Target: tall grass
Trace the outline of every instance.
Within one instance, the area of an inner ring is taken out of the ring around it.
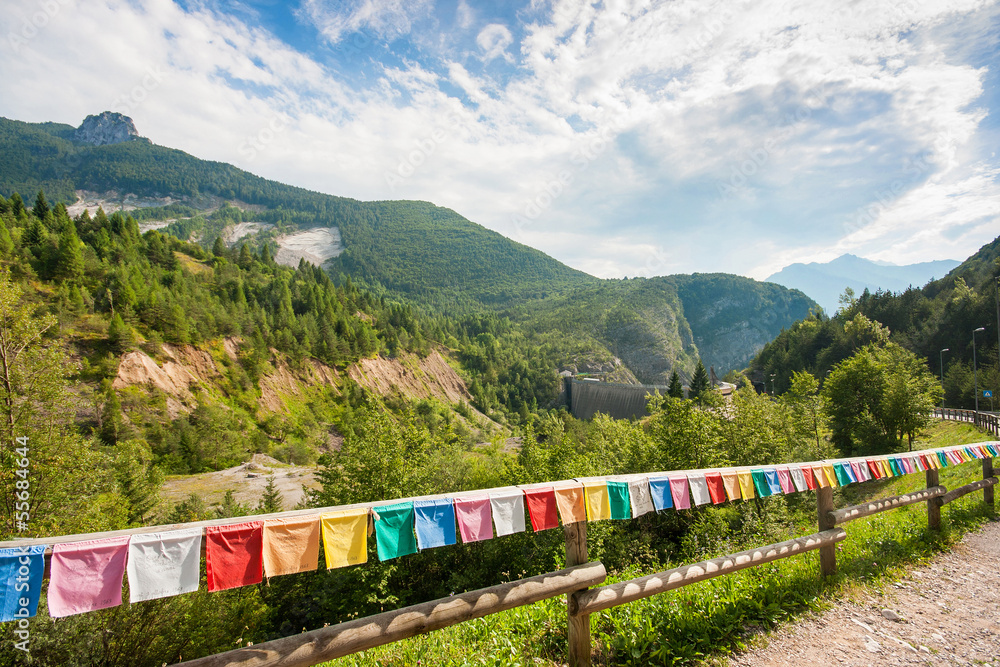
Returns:
[[[813,552],[742,571],[601,612],[591,617],[595,665],[668,665],[711,664],[723,661],[728,653],[745,648],[754,636],[808,611],[822,609],[857,586],[877,588],[895,580],[909,568],[943,550],[967,532],[996,516],[983,506],[981,493],[972,493],[942,508],[942,533],[927,530],[926,504],[915,504],[846,523],[848,538],[837,546],[838,574],[823,581],[819,574],[818,554]],[[369,667],[377,665],[507,666],[564,664],[566,659],[566,611],[564,598],[554,598],[327,663],[331,667]],[[853,485],[835,491],[835,505],[840,507],[924,488],[924,474],[914,474],[892,479]],[[965,424],[936,423],[915,450],[984,441],[984,435]],[[940,482],[950,490],[982,478],[979,461],[940,470]],[[789,532],[798,536],[816,532],[815,503],[807,501],[790,510]],[[742,544],[731,535],[705,558],[763,545],[747,537]],[[650,572],[633,567],[609,577],[607,583],[627,580]],[[662,570],[682,563],[662,563]],[[590,553],[591,559],[599,559],[602,554]]]

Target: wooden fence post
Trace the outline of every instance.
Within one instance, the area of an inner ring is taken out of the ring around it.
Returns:
[[[941,512],[942,502],[939,497],[928,498],[927,504],[928,522],[928,528],[939,532],[941,528]],[[937,469],[929,468],[925,471],[926,487],[931,488],[939,484],[939,473]]]
[[[819,533],[835,527],[835,522],[829,513],[834,509],[833,500],[833,491],[830,486],[817,488],[817,512]],[[836,544],[830,544],[819,549],[821,574],[826,577],[836,573]]]
[[[568,641],[568,653],[569,667],[591,667],[591,638],[589,614],[574,616],[569,614],[571,592],[567,597]],[[587,531],[586,520],[564,525],[566,556],[566,566],[569,567],[588,562]]]
[[[982,459],[982,467],[983,479],[988,479],[994,476],[993,458],[990,457]],[[994,509],[994,490],[993,486],[989,486],[984,489],[984,501],[991,511]]]

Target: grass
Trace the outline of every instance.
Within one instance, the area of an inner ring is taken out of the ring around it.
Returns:
[[[849,537],[837,546],[838,573],[824,582],[819,576],[818,552],[792,557],[607,610],[591,617],[595,665],[642,665],[725,664],[729,653],[747,648],[764,632],[812,611],[818,611],[863,588],[878,589],[897,580],[913,566],[934,556],[994,516],[982,503],[982,495],[975,492],[943,507],[941,534],[927,530],[926,505],[919,503],[857,520],[844,525]],[[511,666],[524,665],[563,665],[566,659],[566,615],[564,598],[555,598],[329,662],[327,667],[371,667],[377,665]],[[916,474],[841,488],[834,493],[837,507],[913,491],[924,487],[924,475]],[[914,450],[985,441],[989,438],[968,425],[945,422],[934,424]],[[940,482],[950,490],[982,478],[979,461],[940,470]],[[800,535],[816,532],[813,502],[792,515],[791,531]],[[607,584],[648,573],[634,570],[608,577]],[[759,542],[727,547],[715,556],[764,544]]]

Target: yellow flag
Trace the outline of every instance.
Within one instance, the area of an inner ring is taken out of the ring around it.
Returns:
[[[321,515],[324,548],[328,570],[367,562],[367,534],[368,510],[364,508],[339,511]]]
[[[742,499],[746,500],[753,499],[755,496],[754,483],[753,485],[752,473],[750,470],[742,471],[743,470],[737,472],[741,493]]]
[[[610,500],[606,483],[600,483],[593,485],[585,485],[584,489],[585,493],[587,518],[588,521],[611,519]]]

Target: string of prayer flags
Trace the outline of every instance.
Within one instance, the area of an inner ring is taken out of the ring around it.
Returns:
[[[669,477],[671,495],[676,509],[689,509],[691,506],[691,502],[687,477],[682,475]]]
[[[757,496],[762,498],[771,496],[770,486],[768,485],[764,471],[761,469],[755,469],[751,471]]]
[[[56,544],[52,551],[47,599],[50,617],[57,618],[118,606],[122,603],[122,586],[125,573],[129,536],[122,536],[65,544]]]
[[[320,516],[320,520],[326,564],[327,569],[335,569],[367,562],[367,534],[369,511],[363,508],[324,513]]]
[[[0,583],[3,587],[3,596],[0,600],[0,623],[20,619],[30,618],[36,615],[41,589],[44,567],[44,545],[34,545],[28,547],[0,549]]]
[[[127,570],[129,586],[129,603],[174,596],[198,591],[202,537],[202,530],[198,527],[167,532],[132,535],[128,545]]]
[[[655,510],[652,499],[650,487],[646,479],[628,482],[628,489],[633,519]]]
[[[456,544],[457,540],[456,523],[456,513],[452,500],[447,498],[442,499],[414,501],[415,528],[418,548],[421,550]]]
[[[705,475],[701,473],[692,473],[687,475],[690,488],[690,492],[691,498],[695,506],[707,504],[711,502]]]
[[[587,520],[592,521],[611,519],[610,500],[606,483],[585,484],[584,489],[586,504]]]
[[[225,526],[210,526],[206,528],[206,569],[208,589],[211,592],[260,583],[263,578],[263,521],[255,521]]]
[[[743,470],[737,472],[742,499],[747,500],[755,498],[755,483],[751,471]]]
[[[783,493],[778,479],[777,470],[773,468],[763,470],[764,472],[765,478],[771,495],[779,495]]]
[[[720,473],[727,498],[731,501],[738,500],[742,498],[738,476],[738,474],[734,471]]]
[[[616,520],[632,519],[631,510],[631,504],[629,496],[629,484],[626,482],[608,481],[607,484],[611,519]]]
[[[552,487],[543,487],[545,488],[525,489],[524,492],[530,520],[533,531],[537,532],[558,527],[556,496]]]
[[[285,575],[317,570],[321,529],[319,515],[304,517],[270,519],[264,520],[262,552],[264,571],[268,577]]]
[[[522,491],[518,489],[511,491],[491,493],[489,496],[493,519],[497,536],[503,536],[525,531],[525,522],[524,495]]]
[[[804,471],[803,471],[802,467],[796,466],[790,466],[789,471],[797,491],[802,492],[809,490],[809,488]],[[810,478],[811,476],[811,470],[810,472]]]
[[[554,490],[558,509],[563,525],[587,520],[586,507],[584,497],[584,493],[582,485],[575,485],[573,486],[561,487]]]
[[[650,493],[656,511],[661,511],[667,509],[673,508],[673,503],[669,478],[665,477],[660,477],[656,478],[649,478],[648,483],[649,483]]]
[[[795,489],[791,477],[789,468],[785,467],[778,467],[777,472],[778,480],[781,487],[781,491],[785,494],[794,493]]]
[[[726,497],[725,486],[720,472],[705,473],[705,479],[708,489],[709,495],[713,504],[720,504],[726,501]]]
[[[492,539],[493,535],[490,500],[488,496],[478,496],[455,499],[454,503],[458,526],[463,543]]]

